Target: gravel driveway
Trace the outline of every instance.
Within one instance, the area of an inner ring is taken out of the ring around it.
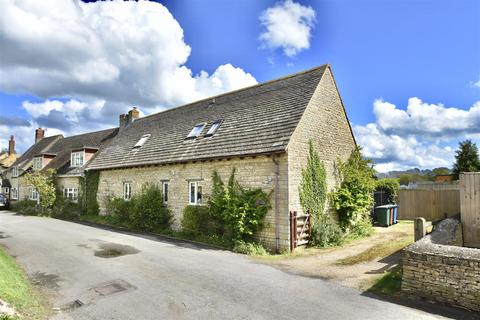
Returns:
[[[4,233],[0,241],[25,269],[33,281],[49,294],[56,310],[52,319],[292,319],[439,319],[440,317],[363,295],[358,291],[321,280],[289,274],[266,265],[260,264],[247,257],[224,251],[198,247],[187,243],[163,241],[100,229],[48,218],[19,216],[3,211],[0,215],[0,232]]]

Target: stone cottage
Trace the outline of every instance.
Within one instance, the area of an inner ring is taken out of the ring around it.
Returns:
[[[9,196],[12,201],[25,199],[38,200],[38,194],[36,190],[24,182],[24,174],[28,172],[53,169],[57,172],[57,182],[65,197],[73,201],[77,201],[79,194],[80,177],[84,175],[84,169],[88,162],[102,146],[119,132],[117,128],[83,134],[74,136],[66,137],[59,135],[48,137],[44,137],[45,133],[44,129],[38,128],[35,132],[35,144],[28,149],[23,155],[16,160],[7,172],[6,176],[7,180],[11,187]]]
[[[135,108],[126,115],[120,115],[119,133],[102,148],[88,164],[86,169],[100,171],[100,177],[97,197],[103,214],[108,197],[115,196],[127,199],[139,192],[144,183],[156,183],[163,189],[165,201],[174,213],[175,227],[179,226],[184,208],[188,205],[200,205],[205,204],[212,188],[211,177],[215,169],[225,181],[235,167],[237,180],[246,187],[260,187],[266,191],[272,191],[272,209],[267,215],[264,229],[258,236],[259,240],[269,248],[279,250],[289,248],[289,212],[294,210],[302,214],[298,191],[302,169],[307,163],[309,140],[313,141],[325,164],[328,175],[328,185],[331,190],[336,184],[334,173],[334,162],[338,159],[345,160],[356,145],[349,122],[329,65],[319,67],[282,78],[209,98],[141,118]]]
[[[9,181],[5,178],[6,172],[11,165],[15,162],[17,158],[17,154],[15,148],[15,140],[14,136],[11,136],[9,142],[8,149],[0,151],[0,193],[8,195],[10,191],[10,185]]]

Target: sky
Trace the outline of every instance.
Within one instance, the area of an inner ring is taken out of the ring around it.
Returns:
[[[467,138],[480,144],[480,2],[476,0],[304,0],[261,1],[257,0],[175,0],[152,2],[56,0],[1,0],[0,5],[0,147],[6,147],[10,135],[15,135],[19,153],[24,151],[33,143],[35,127],[47,127],[47,135],[61,134],[65,136],[117,126],[119,115],[136,106],[146,115],[202,98],[284,76],[327,63],[331,66],[358,143],[366,156],[374,160],[379,172],[417,167],[424,169],[452,165],[458,142]]]

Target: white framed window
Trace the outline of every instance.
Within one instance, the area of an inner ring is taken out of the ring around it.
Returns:
[[[132,190],[131,183],[129,182],[124,182],[123,185],[123,199],[127,201],[131,199],[132,195]]]
[[[67,199],[71,201],[76,202],[78,201],[78,188],[64,188],[64,195],[65,199]]]
[[[18,198],[18,192],[17,188],[12,188],[11,191],[11,199],[17,200]]]
[[[194,126],[194,127],[188,135],[187,138],[194,138],[199,136],[204,128],[206,124],[205,123],[201,123]]]
[[[38,201],[39,199],[39,195],[36,189],[32,187],[31,186],[30,191],[29,199],[34,201]]]
[[[152,135],[148,134],[144,134],[146,135],[143,135],[140,139],[135,145],[133,148],[138,148],[142,147],[145,143],[150,137]]]
[[[71,155],[71,167],[78,167],[83,166],[84,162],[84,156],[85,152],[83,150],[81,151],[72,152]]]
[[[189,204],[192,205],[198,205],[202,203],[202,186],[199,185],[199,182],[195,181],[191,181],[190,183],[189,181]]]
[[[19,175],[19,171],[17,166],[14,166],[12,170],[12,176],[14,177],[18,177]]]
[[[169,190],[169,182],[167,181],[163,181],[162,184],[162,193],[164,202],[166,203],[168,202]]]
[[[41,156],[37,157],[34,157],[33,160],[33,169],[36,171],[41,170],[43,166],[43,157]]]
[[[215,120],[212,124],[211,126],[205,135],[206,136],[210,136],[214,135],[216,131],[217,131],[220,126],[222,122],[222,120]]]

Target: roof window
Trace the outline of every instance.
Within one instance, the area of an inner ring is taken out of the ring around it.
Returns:
[[[205,135],[206,136],[210,136],[214,135],[216,131],[217,131],[220,126],[222,122],[222,120],[215,120],[212,124],[211,126]]]
[[[143,135],[140,139],[135,145],[133,148],[138,148],[142,147],[145,143],[150,137],[152,135],[148,134],[144,134],[146,135]]]
[[[205,123],[201,123],[196,125],[195,126],[188,135],[187,138],[194,138],[198,137],[204,128],[206,124]]]

